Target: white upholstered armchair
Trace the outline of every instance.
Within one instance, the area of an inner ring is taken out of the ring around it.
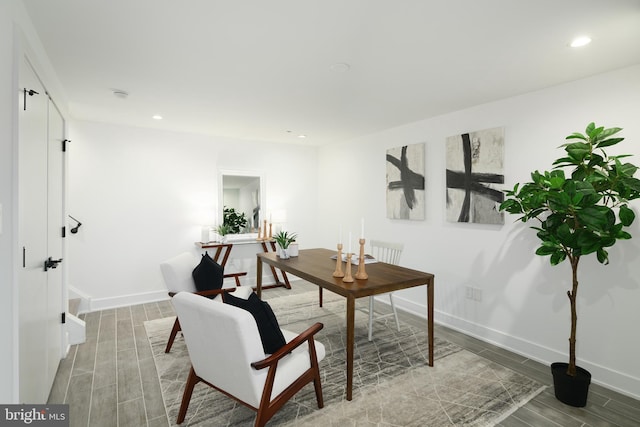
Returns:
[[[170,296],[182,291],[187,292],[198,293],[201,295],[212,297],[234,287],[224,284],[221,285],[224,290],[210,290],[198,292],[194,279],[192,275],[194,268],[201,262],[201,257],[195,254],[188,252],[184,252],[164,261],[160,265],[160,269],[166,286]],[[222,276],[217,279],[221,282],[226,278],[234,278],[237,286],[241,285],[238,277],[247,273],[224,273],[224,268],[230,252],[232,245],[227,245],[219,245],[213,258],[216,264],[219,260],[221,268],[220,273]],[[166,354],[170,351],[176,336],[180,329],[180,322],[176,319],[165,349]],[[221,249],[225,250],[224,254],[220,260]]]
[[[189,293],[182,292],[175,295],[172,301],[180,323],[192,365],[187,381],[177,421],[178,425],[184,421],[194,386],[201,381],[257,412],[255,426],[263,426],[278,410],[289,399],[308,383],[313,381],[318,407],[323,408],[323,402],[318,362],[325,357],[325,347],[312,337],[324,326],[318,322],[299,335],[282,329],[286,344],[271,355],[265,354],[256,322],[252,314],[244,309]]]

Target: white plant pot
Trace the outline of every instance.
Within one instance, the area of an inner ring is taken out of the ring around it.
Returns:
[[[298,257],[299,247],[297,243],[291,243],[288,249],[289,249],[289,256],[292,257]]]

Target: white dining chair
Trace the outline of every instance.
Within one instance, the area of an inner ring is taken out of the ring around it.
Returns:
[[[371,240],[370,244],[371,250],[371,254],[377,261],[397,265],[399,264],[400,258],[403,250],[404,244],[400,243],[388,242],[377,240]],[[377,313],[376,320],[380,320],[390,316],[394,316],[398,330],[400,330],[400,326],[394,302],[393,293],[383,294],[389,297],[392,313],[386,314]],[[373,334],[374,308],[374,297],[370,295],[368,312],[369,318],[369,323],[368,340],[372,342]]]

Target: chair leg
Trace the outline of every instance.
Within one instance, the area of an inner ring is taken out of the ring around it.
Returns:
[[[165,349],[165,353],[169,353],[171,349],[173,343],[177,334],[181,329],[178,318],[176,317],[170,336]]]
[[[320,375],[319,370],[319,369],[316,365],[316,372],[314,380],[314,386],[318,408],[322,408],[324,407],[322,391]]]
[[[186,383],[180,408],[177,420],[177,424],[180,424],[184,421],[194,387],[200,380],[195,373],[193,367],[191,367],[188,378]]]
[[[390,302],[397,327],[398,331],[400,331],[400,325],[398,317],[396,308],[394,302],[393,294],[391,293],[389,293]]]
[[[369,300],[369,323],[368,340],[372,342],[372,333],[373,323],[374,303],[374,297],[370,295]]]

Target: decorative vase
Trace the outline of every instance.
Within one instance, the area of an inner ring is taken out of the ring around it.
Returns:
[[[289,248],[283,248],[279,246],[278,247],[278,256],[282,259],[286,259],[290,258]]]
[[[582,407],[586,406],[589,387],[591,378],[591,374],[586,370],[580,367],[576,366],[576,376],[574,377],[567,374],[568,363],[557,362],[551,364],[551,369],[553,378],[555,395],[557,399],[566,404],[575,407]]]

